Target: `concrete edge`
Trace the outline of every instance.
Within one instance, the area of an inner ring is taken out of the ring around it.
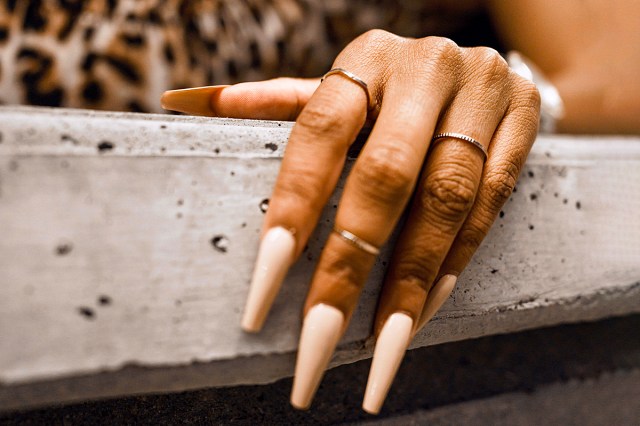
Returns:
[[[267,384],[293,375],[295,352],[276,354],[249,356],[207,363],[195,362],[187,365],[175,366],[149,367],[138,365],[128,365],[117,370],[14,385],[0,386],[0,411],[36,408],[58,403],[67,403],[108,398],[127,395],[176,392],[209,387],[225,387],[248,384]],[[519,331],[564,323],[573,323],[598,320],[640,311],[640,283],[633,283],[626,291],[611,299],[605,304],[595,303],[599,296],[579,297],[547,307],[542,313],[533,308],[504,310],[492,333],[477,334],[465,336],[461,335],[455,341],[488,335]],[[370,339],[362,342],[351,343],[337,351],[331,364],[331,368],[369,358],[373,351],[373,343]],[[579,313],[572,319],[560,321],[551,319],[542,325],[538,322],[531,325],[534,318],[540,320],[540,315],[548,315],[550,309],[563,311],[574,310]],[[415,341],[412,348],[445,343],[445,340]],[[466,318],[460,327],[477,322],[477,316]],[[437,320],[431,327],[438,327]],[[489,312],[485,315],[495,315]],[[514,323],[518,325],[514,330]]]

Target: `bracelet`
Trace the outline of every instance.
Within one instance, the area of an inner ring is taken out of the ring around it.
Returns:
[[[555,132],[557,120],[561,119],[564,115],[564,104],[556,87],[546,78],[544,74],[533,62],[517,51],[509,51],[506,56],[507,63],[512,70],[524,78],[533,82],[539,90],[541,100],[540,113],[540,124],[539,131],[543,133],[551,133]]]

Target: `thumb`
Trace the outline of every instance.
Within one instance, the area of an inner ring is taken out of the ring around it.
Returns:
[[[186,114],[236,118],[274,120],[295,120],[297,116],[304,107],[320,83],[319,79],[278,78],[259,82],[252,82],[242,83],[230,86],[212,86],[175,90],[165,92],[160,100],[164,109],[182,112]]]

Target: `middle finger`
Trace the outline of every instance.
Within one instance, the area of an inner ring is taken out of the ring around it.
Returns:
[[[421,73],[407,73],[387,82],[379,116],[371,135],[354,166],[345,186],[336,218],[336,229],[346,231],[375,247],[381,246],[389,237],[410,197],[420,172],[438,116],[451,95],[455,79],[451,75],[437,71],[437,60],[422,65]],[[375,254],[361,249],[335,231],[330,236],[320,258],[305,305],[305,318],[300,342],[291,402],[296,408],[308,408],[331,355],[353,312],[362,287],[375,260]],[[459,48],[447,44],[446,49],[455,52]],[[431,78],[419,78],[427,73]]]

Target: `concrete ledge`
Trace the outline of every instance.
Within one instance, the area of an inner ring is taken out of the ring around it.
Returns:
[[[0,407],[7,409],[56,402],[146,392],[173,391],[200,387],[269,382],[291,374],[299,327],[299,312],[313,267],[329,230],[343,181],[331,200],[306,253],[290,273],[262,335],[244,336],[238,326],[257,246],[259,227],[290,129],[290,123],[263,122],[48,109],[0,107],[0,221],[4,230],[0,246]],[[539,137],[515,193],[446,305],[415,341],[413,347],[549,325],[640,312],[640,138],[603,137]],[[352,324],[335,359],[334,366],[370,356],[369,329],[389,247],[377,263]]]

